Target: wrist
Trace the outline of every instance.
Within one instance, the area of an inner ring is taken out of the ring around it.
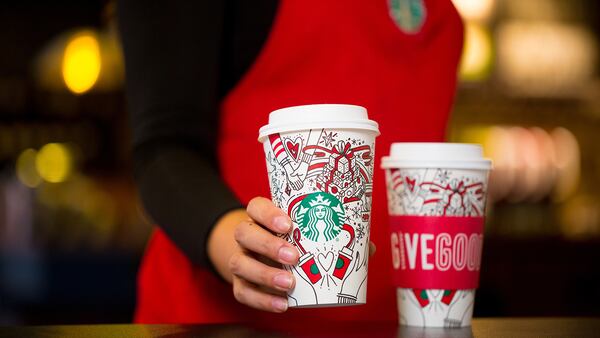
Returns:
[[[231,282],[232,277],[228,267],[229,258],[240,248],[234,238],[235,227],[241,222],[250,218],[244,209],[235,209],[226,213],[217,220],[207,240],[207,251],[209,260],[219,275],[227,281]]]

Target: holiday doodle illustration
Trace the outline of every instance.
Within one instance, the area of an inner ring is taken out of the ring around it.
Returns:
[[[282,138],[280,134],[271,134],[269,137],[269,142],[273,154],[278,164],[284,169],[287,179],[288,185],[285,190],[289,196],[290,192],[289,186],[294,190],[300,190],[303,186],[305,178],[307,174],[314,150],[312,149],[303,149],[300,153],[300,149],[303,142],[303,138],[299,136],[293,140],[290,138]],[[316,144],[321,134],[309,132],[307,139],[307,144]]]
[[[349,232],[350,238],[347,244],[340,250],[333,275],[335,277],[342,280],[346,273],[348,269],[350,263],[352,259],[354,240],[355,240],[354,229],[350,226],[344,223],[343,230]]]
[[[350,273],[344,280],[339,294],[338,295],[338,302],[347,304],[356,303],[358,299],[364,299],[366,296],[366,292],[367,276],[354,273]],[[350,271],[358,271],[367,265],[368,261],[368,247],[363,252],[363,259],[361,262],[361,254],[357,251],[354,259],[350,258],[352,262],[344,262],[351,264],[347,269]],[[340,251],[340,258],[342,254]],[[351,257],[350,255],[345,257]],[[337,262],[340,262],[339,258]]]
[[[404,304],[405,311],[401,311],[400,316],[401,324],[407,325],[418,326],[461,327],[467,324],[465,320],[470,319],[470,315],[473,309],[474,299],[474,290],[443,290],[439,289],[435,290],[413,289],[398,289],[399,298]]]
[[[284,147],[284,144],[279,134],[273,134],[269,136],[269,142],[271,146],[274,156],[276,159],[278,164],[283,167],[286,174],[287,179],[287,183],[295,190],[299,190],[302,186],[302,182],[300,178],[296,173],[295,175],[292,165],[292,161],[293,159],[289,156]]]
[[[295,266],[290,266],[286,268],[296,276],[295,290],[294,288],[296,294],[301,296],[301,297],[290,295],[288,295],[289,306],[300,306],[304,304],[318,304],[317,299],[317,295],[315,291],[312,283],[302,274],[298,270]],[[298,301],[300,297],[301,302]]]
[[[339,141],[337,145],[332,148],[328,162],[324,165],[322,173],[317,177],[317,187],[328,193],[335,195],[345,203],[361,199],[366,191],[366,182],[369,181],[366,170],[357,159],[358,152],[363,152],[367,157],[370,157],[370,147],[363,147],[351,148],[351,144]]]
[[[315,261],[313,254],[306,252],[303,246],[300,242],[300,231],[297,227],[293,232],[293,242],[299,250],[301,255],[298,264],[309,279],[312,284],[317,283],[322,277],[319,269]]]
[[[272,199],[276,205],[288,213],[294,224],[294,230],[284,237],[297,248],[300,254],[298,266],[284,266],[297,277],[296,288],[288,295],[290,306],[312,306],[324,304],[353,303],[363,303],[366,297],[366,279],[372,186],[374,136],[365,137],[364,133],[348,130],[315,129],[269,135],[268,141],[264,142]]]
[[[390,209],[395,208],[402,214],[429,216],[465,216],[476,217],[483,216],[485,208],[485,178],[468,171],[460,170],[426,169],[389,169],[388,174],[388,201]]]

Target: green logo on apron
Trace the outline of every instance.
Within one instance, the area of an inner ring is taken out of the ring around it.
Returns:
[[[426,19],[426,8],[422,0],[388,0],[388,3],[391,17],[393,18],[399,28],[406,33],[413,34],[420,31]]]

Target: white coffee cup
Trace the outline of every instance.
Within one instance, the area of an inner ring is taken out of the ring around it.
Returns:
[[[401,325],[428,327],[461,327],[470,325],[474,303],[474,296],[479,276],[488,176],[492,161],[483,158],[481,146],[472,144],[440,143],[393,143],[388,156],[382,159],[382,166],[385,170],[390,221],[390,238],[392,246],[392,258],[400,321]]]
[[[293,222],[293,231],[284,237],[299,249],[300,255],[299,265],[284,267],[296,277],[296,288],[288,293],[289,307],[343,306],[366,303],[367,270],[373,169],[375,136],[379,135],[377,123],[369,119],[365,108],[359,106],[339,104],[316,104],[279,109],[270,114],[268,124],[259,129],[259,141],[263,143],[266,157],[272,199],[275,205],[289,214]]]

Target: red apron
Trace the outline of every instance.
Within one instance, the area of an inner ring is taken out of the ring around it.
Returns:
[[[317,323],[321,321],[397,321],[396,291],[391,285],[391,265],[387,231],[387,211],[384,176],[379,168],[381,156],[386,154],[392,141],[443,141],[455,90],[457,66],[462,46],[463,26],[450,0],[425,0],[426,20],[420,31],[414,34],[404,33],[390,15],[389,0],[282,0],[269,38],[253,67],[222,103],[220,138],[218,151],[221,171],[226,182],[244,204],[255,196],[269,196],[269,188],[262,146],[257,141],[258,129],[267,122],[269,112],[281,107],[318,103],[343,103],[360,105],[367,108],[371,119],[379,122],[381,134],[376,141],[371,240],[378,246],[377,254],[370,261],[368,282],[367,305],[320,309],[290,309],[286,314],[272,314],[253,310],[236,302],[232,294],[232,288],[208,271],[195,267],[159,229],[153,234],[140,270],[136,322],[159,323],[274,322]]]

